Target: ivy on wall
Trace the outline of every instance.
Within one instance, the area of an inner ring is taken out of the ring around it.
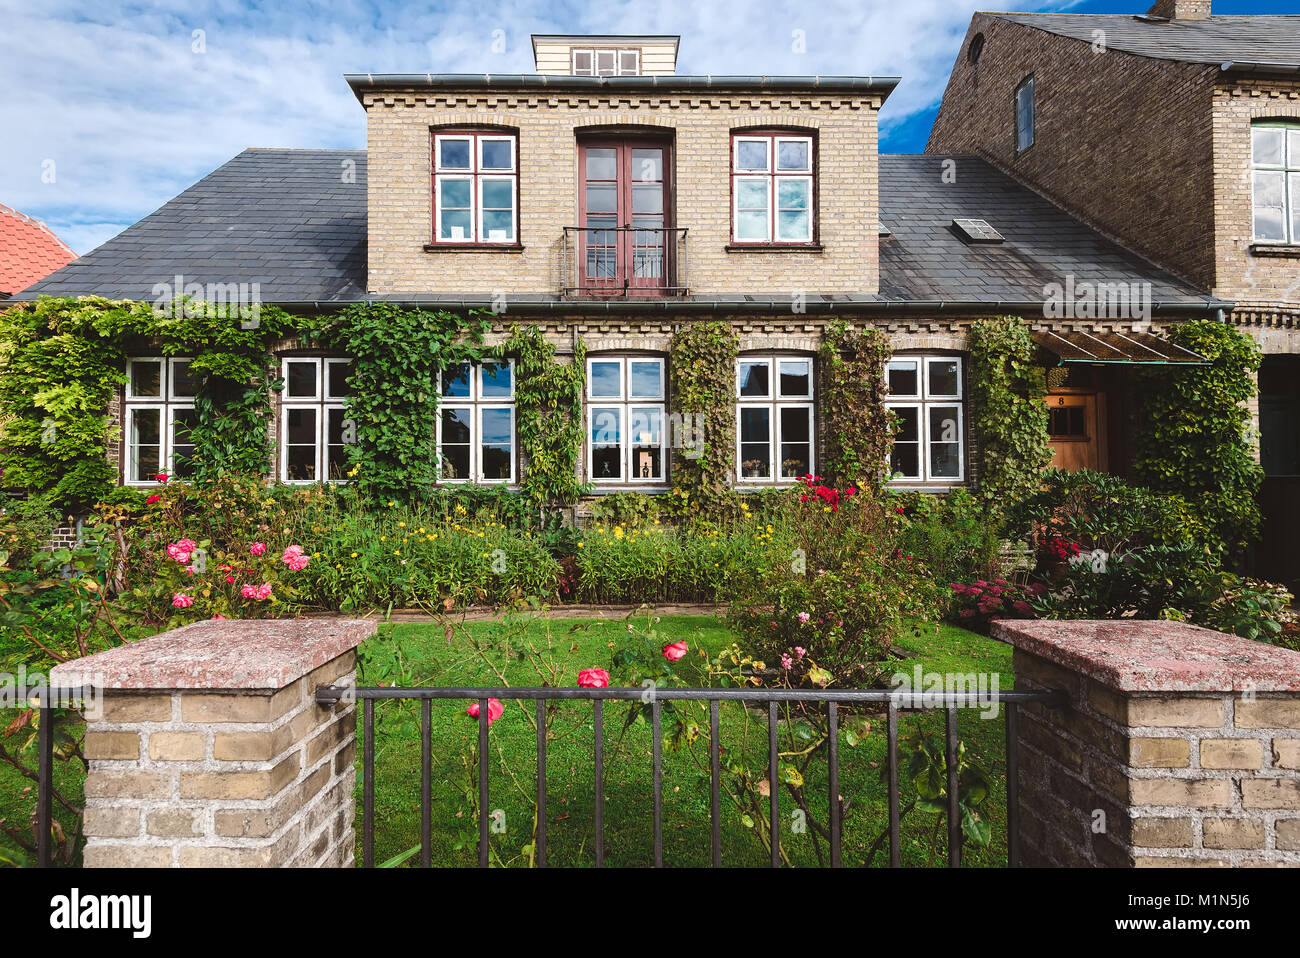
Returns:
[[[442,310],[413,309],[392,303],[372,302],[349,305],[337,314],[313,321],[306,337],[353,358],[348,415],[355,431],[355,442],[349,445],[349,475],[364,495],[376,501],[414,501],[434,494],[438,473],[436,434],[439,399],[439,371],[457,362],[475,362],[501,354],[501,349],[484,347],[481,342],[491,323],[480,314],[466,316]]]
[[[739,349],[738,337],[727,320],[682,325],[675,333],[670,348],[670,408],[693,428],[702,430],[702,443],[690,449],[675,449],[672,459],[671,482],[678,509],[686,514],[712,515],[733,511],[737,499],[731,489],[735,473],[736,418],[735,405],[735,364]]]
[[[244,322],[236,308],[185,300],[159,311],[154,304],[86,298],[48,298],[11,305],[0,313],[0,484],[68,512],[112,497],[117,473],[107,458],[108,443],[116,437],[104,411],[125,381],[125,358],[147,342],[149,352],[192,357],[191,372],[197,379],[194,472],[197,480],[232,472],[264,472],[269,469],[270,447],[266,424],[270,417],[270,347],[297,326],[297,320],[275,307],[261,307],[257,322]]]
[[[887,392],[885,367],[891,354],[891,348],[885,336],[876,329],[851,330],[845,323],[839,321],[826,329],[820,353],[822,379],[820,390],[825,440],[822,472],[833,485],[849,484],[860,480],[878,490],[885,479],[894,418],[884,405]]]
[[[971,327],[969,338],[971,361],[967,379],[972,408],[971,431],[977,439],[977,496],[987,504],[1009,505],[1024,498],[1039,487],[1041,473],[1053,459],[1048,440],[1048,410],[1044,400],[1046,386],[1044,369],[1036,364],[1036,347],[1022,318],[1009,316],[977,320]]]
[[[573,504],[587,489],[578,476],[578,462],[585,435],[582,411],[585,386],[586,348],[580,339],[575,346],[572,361],[566,364],[557,361],[555,348],[536,326],[516,327],[505,347],[507,352],[516,357],[516,430],[525,465],[521,481],[521,493],[538,508],[550,505],[567,506]]]
[[[1180,495],[1197,508],[1229,553],[1239,551],[1258,535],[1260,519],[1257,496],[1264,472],[1254,458],[1246,403],[1258,393],[1253,377],[1262,360],[1259,348],[1248,335],[1230,326],[1207,320],[1196,320],[1178,324],[1170,333],[1170,340],[1207,358],[1211,365],[1161,368],[1141,372],[1141,409],[1136,422],[1134,474],[1138,482],[1154,491]]]

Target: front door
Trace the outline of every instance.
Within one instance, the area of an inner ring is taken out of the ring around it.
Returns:
[[[1046,398],[1049,411],[1049,443],[1053,454],[1052,467],[1069,471],[1085,469],[1102,471],[1106,469],[1104,445],[1098,413],[1100,401],[1097,393],[1072,392],[1068,393],[1049,393]]]
[[[668,284],[671,244],[665,242],[666,230],[668,147],[645,142],[603,139],[581,145],[580,160],[583,179],[580,201],[582,235],[579,257],[583,290],[596,295],[652,295],[663,292]]]

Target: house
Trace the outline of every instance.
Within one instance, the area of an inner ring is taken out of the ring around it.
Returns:
[[[678,38],[661,36],[537,36],[533,75],[358,74],[346,78],[368,120],[365,151],[249,149],[89,255],[21,293],[155,300],[159,290],[254,290],[261,301],[308,314],[370,300],[492,311],[494,342],[520,323],[539,326],[565,357],[585,343],[587,440],[577,469],[596,492],[667,490],[675,451],[669,441],[670,398],[669,348],[675,331],[704,320],[725,320],[737,332],[735,485],[746,490],[790,483],[819,467],[826,442],[816,355],[828,324],[841,320],[883,330],[893,349],[889,403],[902,419],[891,462],[898,486],[937,491],[972,482],[974,438],[967,431],[967,332],[974,319],[1020,313],[1044,346],[1045,362],[1199,361],[1162,338],[1172,323],[1218,315],[1232,306],[1188,277],[1143,257],[981,157],[879,155],[877,120],[895,77],[681,75],[675,69]],[[348,357],[308,350],[290,340],[278,354],[287,387],[276,399],[274,476],[288,483],[340,478]],[[515,427],[512,366],[446,371],[437,442],[443,481],[517,485],[523,469]],[[141,355],[129,363],[127,387],[112,410],[125,439],[112,454],[125,484],[148,485],[159,470],[178,474],[194,394],[185,359]],[[1100,311],[1053,316],[1044,290],[1087,287],[1122,293]],[[1099,463],[1124,455],[1123,392],[1116,391],[1106,412],[1117,425],[1093,453]],[[1067,413],[1060,435],[1076,427]]]
[[[0,300],[6,299],[25,289],[76,258],[76,253],[61,240],[42,222],[4,205],[0,204]]]
[[[1220,16],[1212,13],[1210,0],[1161,0],[1143,15],[975,13],[951,75],[928,145],[928,153],[970,153],[1041,194],[1087,224],[1214,298],[1234,304],[1226,318],[1254,337],[1264,353],[1255,418],[1265,482],[1260,495],[1265,527],[1257,565],[1264,576],[1292,583],[1300,581],[1300,563],[1290,545],[1300,533],[1300,277],[1300,16]],[[1113,390],[1114,376],[1104,374],[1092,381],[1066,383],[1049,402],[1083,402],[1090,417]]]

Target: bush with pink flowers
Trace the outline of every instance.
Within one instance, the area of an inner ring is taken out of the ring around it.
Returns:
[[[977,580],[971,584],[951,583],[952,600],[951,609],[958,623],[967,628],[987,634],[991,620],[997,618],[1037,618],[1044,610],[1043,600],[1048,591],[1047,586],[1041,583],[1020,584],[999,578],[990,580]]]

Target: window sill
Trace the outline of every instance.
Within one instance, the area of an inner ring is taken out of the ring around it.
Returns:
[[[486,244],[464,243],[429,243],[423,245],[423,251],[427,253],[457,252],[466,253],[522,253],[526,247],[520,244]]]
[[[727,253],[823,253],[825,248],[822,244],[736,244],[727,244],[724,248]]]
[[[1300,258],[1300,244],[1263,243],[1255,242],[1248,249],[1251,254],[1257,256],[1287,258]]]

